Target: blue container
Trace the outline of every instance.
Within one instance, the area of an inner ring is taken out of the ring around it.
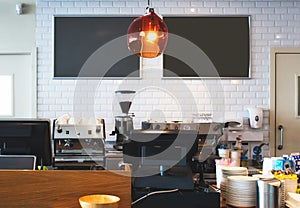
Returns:
[[[275,160],[274,166],[274,170],[284,170],[284,166],[285,160],[282,158]]]

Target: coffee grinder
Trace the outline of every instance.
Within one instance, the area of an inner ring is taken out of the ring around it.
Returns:
[[[133,121],[132,116],[133,118],[134,114],[129,114],[129,110],[131,106],[132,102],[132,100],[136,92],[135,91],[127,90],[118,90],[120,91],[115,91],[115,94],[122,113],[121,115],[115,116],[115,129],[114,134],[116,134],[116,143],[113,147],[117,150],[123,150],[123,144],[129,141],[131,137],[133,130]]]

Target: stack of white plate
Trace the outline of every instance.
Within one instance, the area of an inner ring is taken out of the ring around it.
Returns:
[[[290,208],[299,208],[300,206],[300,194],[292,193],[293,192],[288,192],[287,195],[286,206]]]
[[[222,167],[222,177],[220,186],[221,192],[221,197],[226,200],[227,178],[230,176],[247,176],[248,174],[248,169],[245,167],[237,167],[225,166],[227,167]]]
[[[229,205],[237,207],[256,207],[257,203],[257,181],[258,179],[254,177],[244,176],[230,176],[227,178],[226,199],[226,203]]]

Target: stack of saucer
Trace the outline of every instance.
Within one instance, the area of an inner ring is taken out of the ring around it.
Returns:
[[[223,167],[222,169],[223,177],[233,176],[237,176],[248,175],[248,169],[245,167],[233,167],[229,166],[227,167]]]
[[[258,179],[254,177],[244,176],[230,176],[227,178],[226,197],[226,203],[229,205],[237,207],[255,207],[257,204],[257,181]]]
[[[222,167],[222,177],[220,186],[221,192],[221,197],[224,199],[226,199],[227,183],[227,178],[230,176],[246,176],[248,175],[248,171],[246,167],[234,167],[229,166],[225,167]]]

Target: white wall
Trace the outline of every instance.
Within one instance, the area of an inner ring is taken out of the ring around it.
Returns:
[[[35,26],[36,26],[35,22],[36,2],[33,0],[21,0],[23,1],[15,0],[0,0],[0,26],[1,30],[0,35],[0,52],[4,53],[5,52],[17,52],[15,51],[22,52],[31,52],[35,45]],[[24,4],[24,15],[17,15],[16,13],[15,4],[21,2]]]
[[[65,113],[72,113],[85,116],[93,115],[105,118],[108,134],[113,128],[115,111],[114,98],[114,91],[120,88],[125,89],[134,89],[138,91],[133,103],[131,112],[135,113],[135,126],[139,128],[141,120],[162,118],[162,120],[178,120],[191,121],[193,113],[202,112],[213,112],[215,121],[240,118],[247,116],[247,106],[254,106],[269,110],[269,69],[269,53],[271,47],[300,47],[300,1],[268,1],[264,0],[258,1],[247,0],[193,1],[152,1],[152,5],[159,14],[163,15],[174,14],[183,15],[187,14],[214,15],[230,14],[251,15],[252,67],[252,79],[246,80],[161,80],[161,70],[157,68],[161,63],[161,58],[143,60],[142,79],[125,81],[119,80],[92,80],[80,82],[73,80],[52,80],[52,15],[57,14],[128,14],[143,15],[147,1],[132,0],[128,1],[79,1],[37,0],[37,24],[38,70],[38,117],[56,118]],[[268,113],[266,112],[265,124],[268,124]]]

